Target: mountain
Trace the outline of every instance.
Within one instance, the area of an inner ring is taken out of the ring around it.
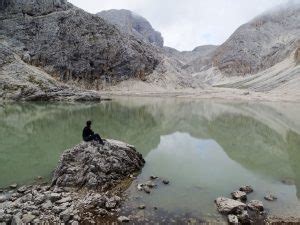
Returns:
[[[144,43],[137,39],[124,34],[115,27],[98,16],[86,12],[73,6],[73,5],[64,0],[2,0],[0,10],[0,53],[8,56],[2,59],[2,65],[0,69],[1,74],[7,75],[7,66],[13,61],[18,64],[10,67],[10,73],[15,72],[20,74],[14,78],[13,83],[20,82],[19,86],[9,87],[16,92],[21,91],[20,87],[24,87],[22,77],[28,77],[32,69],[41,71],[40,74],[47,74],[57,80],[72,83],[81,86],[98,89],[103,87],[106,83],[113,84],[131,78],[136,78],[143,79],[154,70],[161,60],[156,50],[152,45]],[[1,90],[3,93],[4,87],[11,81],[6,80],[1,75],[0,80]],[[35,84],[40,82],[40,77],[33,73],[34,79],[38,80]],[[41,90],[38,85],[34,85],[37,89]],[[17,69],[22,65],[22,71]],[[7,78],[12,80],[11,76],[5,76]]]
[[[139,39],[147,42],[159,47],[163,47],[164,43],[164,42],[163,38],[160,32],[154,30],[150,23],[144,18],[141,16],[128,10],[123,9],[119,10],[113,9],[112,10],[102,11],[96,14],[97,15],[105,20],[110,23],[117,26],[121,31],[127,34],[132,35]]]
[[[291,5],[285,5],[275,9],[266,12],[238,28],[225,43],[220,46],[216,51],[213,58],[213,65],[217,68],[224,74],[228,76],[239,75],[254,74],[258,72],[271,67],[287,58],[291,54],[298,48],[300,47],[300,3],[295,3]]]

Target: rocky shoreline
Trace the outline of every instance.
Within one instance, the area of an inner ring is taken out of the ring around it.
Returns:
[[[64,152],[61,157],[57,167],[54,172],[51,185],[43,184],[24,186],[17,188],[16,184],[10,186],[10,190],[3,191],[4,194],[0,194],[0,224],[25,224],[32,223],[36,224],[45,223],[63,223],[75,225],[81,223],[87,223],[92,224],[107,217],[112,217],[117,220],[116,213],[118,212],[124,189],[122,183],[133,178],[135,173],[139,171],[143,166],[145,162],[141,154],[136,151],[134,147],[123,142],[112,140],[105,140],[105,145],[101,145],[95,142],[86,143],[82,143]],[[125,221],[126,217],[120,215],[119,221]]]

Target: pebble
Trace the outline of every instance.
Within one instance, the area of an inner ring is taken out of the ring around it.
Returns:
[[[32,221],[37,217],[31,214],[24,214],[22,218],[22,222],[25,224],[28,224],[32,222]]]
[[[168,185],[170,182],[167,180],[163,180],[162,183],[166,185]]]
[[[129,222],[130,220],[128,217],[124,216],[119,216],[118,219],[119,222]]]
[[[16,183],[12,184],[9,186],[11,189],[14,189],[18,187],[18,184]]]
[[[159,177],[155,176],[151,175],[150,178],[152,180],[154,180],[158,178]]]
[[[273,201],[277,200],[277,197],[276,196],[272,194],[269,194],[265,196],[264,199],[268,201]]]
[[[148,186],[144,186],[146,187],[143,187],[144,192],[148,194],[152,193],[151,192],[150,188]]]
[[[4,195],[0,195],[0,203],[2,203],[6,201],[7,199],[8,198]]]
[[[145,205],[141,205],[137,208],[141,209],[145,209],[147,207]]]

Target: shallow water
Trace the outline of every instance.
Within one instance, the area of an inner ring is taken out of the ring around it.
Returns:
[[[50,177],[51,171],[55,168],[60,154],[63,150],[76,144],[81,140],[81,129],[87,119],[94,120],[93,130],[100,132],[103,137],[122,140],[134,145],[143,155],[147,162],[141,174],[128,190],[129,199],[124,208],[135,208],[143,202],[147,207],[144,213],[153,215],[153,206],[158,207],[157,214],[185,215],[189,217],[218,218],[213,201],[217,196],[230,196],[230,192],[245,184],[251,184],[255,190],[248,198],[262,200],[267,193],[274,193],[279,199],[275,202],[263,202],[270,214],[300,216],[300,105],[288,103],[250,103],[176,99],[172,98],[120,98],[113,101],[99,104],[34,104],[30,103],[6,105],[0,109],[0,187],[5,187],[13,182],[22,183],[31,183],[36,176]],[[161,184],[148,195],[136,190],[136,182],[147,181],[150,175],[156,175],[170,180],[170,185],[166,186]],[[137,209],[136,214],[142,214]]]

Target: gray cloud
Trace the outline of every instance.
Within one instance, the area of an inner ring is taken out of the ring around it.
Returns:
[[[89,12],[94,13],[104,10],[111,9],[129,9],[139,14],[148,19],[155,29],[161,32],[165,40],[165,45],[181,50],[190,50],[199,45],[212,44],[221,44],[241,25],[267,10],[284,3],[293,2],[299,2],[300,0],[175,0],[99,0],[70,0],[71,3]]]

